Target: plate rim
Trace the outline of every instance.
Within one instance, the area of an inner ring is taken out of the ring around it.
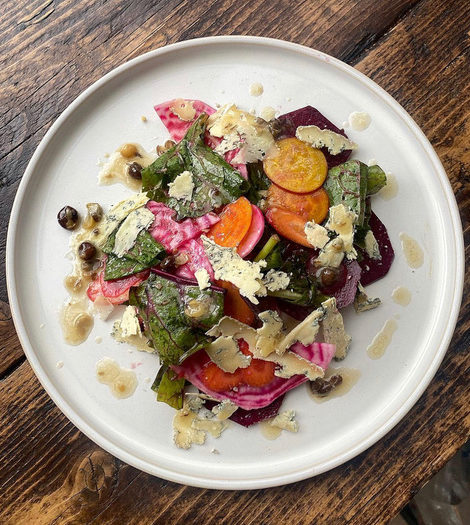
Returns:
[[[462,226],[458,207],[448,178],[439,157],[420,128],[400,104],[380,86],[361,72],[339,60],[321,51],[288,41],[265,37],[236,35],[196,38],[175,43],[149,51],[122,64],[98,79],[73,100],[54,122],[38,145],[24,172],[14,199],[9,222],[6,249],[6,280],[10,308],[14,325],[24,352],[36,376],[48,394],[67,419],[90,439],[105,450],[129,464],[143,471],[170,481],[198,487],[215,489],[243,490],[265,488],[292,483],[323,473],[350,460],[373,445],[401,421],[422,395],[434,376],[446,353],[456,326],[463,292],[465,260]],[[14,267],[15,237],[21,208],[28,184],[33,175],[35,167],[49,143],[65,121],[89,96],[121,73],[157,56],[192,47],[212,45],[220,43],[248,44],[285,49],[329,63],[359,81],[382,99],[409,127],[424,150],[440,181],[454,232],[453,242],[455,246],[455,276],[454,297],[447,325],[441,336],[441,341],[432,361],[410,396],[394,414],[367,437],[347,450],[323,462],[318,466],[307,466],[291,472],[278,475],[264,475],[251,479],[235,479],[215,478],[186,474],[148,463],[113,443],[82,419],[60,394],[39,362],[20,314],[20,306],[17,298]]]

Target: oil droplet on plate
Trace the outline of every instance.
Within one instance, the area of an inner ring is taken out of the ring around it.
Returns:
[[[89,314],[83,301],[69,301],[63,308],[61,314],[61,324],[65,342],[71,345],[79,345],[87,339],[94,325],[93,317]]]
[[[96,364],[96,376],[99,382],[108,385],[113,395],[119,399],[123,399],[131,396],[135,391],[138,384],[136,374],[131,370],[123,368],[114,360],[108,357],[105,357]]]
[[[361,375],[360,370],[354,368],[342,367],[336,368],[328,368],[325,374],[325,379],[327,379],[334,375],[341,375],[342,381],[340,385],[339,385],[326,395],[322,396],[313,393],[308,382],[307,384],[308,391],[313,400],[318,403],[322,403],[336,397],[340,397],[349,392],[358,381]]]
[[[385,200],[389,200],[393,198],[397,195],[398,191],[398,184],[395,176],[391,173],[387,173],[387,181],[386,186],[381,189],[378,194],[381,198]]]
[[[397,328],[397,322],[393,319],[388,319],[385,324],[381,330],[374,338],[371,344],[367,348],[367,352],[368,356],[372,359],[377,359],[381,358],[384,354],[386,349],[389,345],[392,339],[393,334]]]
[[[423,265],[424,257],[423,251],[417,241],[405,233],[401,232],[399,236],[402,245],[402,249],[408,264],[411,268],[416,269]]]
[[[283,430],[279,427],[271,425],[272,418],[268,420],[262,421],[260,424],[261,432],[263,436],[264,437],[269,440],[273,440],[277,439],[280,435],[282,431]]]
[[[398,304],[402,306],[406,306],[410,303],[411,299],[411,292],[405,287],[400,286],[400,287],[395,288],[392,293],[392,299]]]

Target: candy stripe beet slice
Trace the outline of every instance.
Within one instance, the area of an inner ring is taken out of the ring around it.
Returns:
[[[209,389],[203,380],[204,370],[212,361],[203,349],[185,360],[183,364],[172,368],[180,377],[184,377],[201,391],[220,401],[227,399],[243,409],[248,410],[266,407],[281,395],[307,381],[306,376],[298,375],[286,379],[275,376],[271,382],[261,387],[255,387],[247,385],[240,385],[235,389],[218,392]],[[318,365],[327,368],[335,352],[335,345],[324,343],[314,343],[310,346],[294,345],[293,351],[302,357]]]

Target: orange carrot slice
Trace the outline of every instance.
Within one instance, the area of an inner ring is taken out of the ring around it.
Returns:
[[[312,247],[308,241],[304,231],[306,219],[299,215],[283,208],[270,208],[266,213],[266,218],[271,225],[279,234],[288,239],[306,247]]]
[[[264,170],[269,179],[286,190],[298,193],[306,193],[311,192],[321,187],[327,175],[328,167],[324,154],[318,149],[316,149],[294,137],[283,139],[277,142],[275,147],[270,150],[263,161]]]
[[[220,281],[216,281],[216,285],[225,289],[226,293],[224,301],[224,314],[250,326],[254,324],[255,317],[253,311],[242,298],[237,287],[230,282],[218,280]]]
[[[311,193],[302,194],[290,192],[281,188],[273,183],[268,190],[266,202],[268,208],[283,208],[303,217],[308,221],[314,220],[317,224],[323,222],[328,213],[329,207],[329,200],[327,192],[322,187]]]
[[[245,197],[241,197],[234,202],[225,206],[220,215],[220,221],[211,227],[207,235],[210,238],[219,245],[225,247],[237,247],[249,230],[252,218],[252,209],[251,204]]]

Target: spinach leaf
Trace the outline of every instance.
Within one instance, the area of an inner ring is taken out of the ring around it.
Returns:
[[[182,408],[183,404],[183,398],[185,382],[185,378],[178,379],[176,373],[170,368],[162,365],[151,387],[157,394],[157,401],[165,402],[170,406],[178,410]]]
[[[264,260],[267,262],[267,266],[262,270],[266,271],[272,269],[281,270],[289,275],[290,281],[287,289],[273,292],[268,291],[268,295],[295,304],[303,306],[311,306],[317,304],[317,293],[315,279],[311,278],[308,272],[309,261],[313,252],[296,246],[292,243],[281,240],[274,248]]]
[[[325,182],[324,187],[328,194],[330,201],[330,207],[343,203],[355,212],[358,217],[356,225],[362,227],[367,224],[368,208],[367,197],[378,192],[386,183],[386,176],[384,172],[380,167],[376,165],[368,167],[363,163],[357,160],[351,160],[329,170],[327,178]]]
[[[159,157],[149,166],[142,171],[142,177],[143,189],[150,198],[166,204],[177,212],[177,221],[187,217],[199,217],[212,210],[237,199],[249,189],[249,183],[229,164],[219,155],[210,148],[204,144],[203,137],[208,116],[203,113],[196,120],[188,130],[184,138],[172,148]],[[194,190],[190,201],[172,198],[168,192],[169,184],[184,171],[190,171],[193,176]]]
[[[148,280],[137,287],[131,289],[129,303],[137,307],[139,314],[144,321],[145,333],[158,353],[163,364],[167,365],[178,364],[191,354],[207,345],[212,340],[204,334],[207,329],[217,323],[223,315],[223,306],[224,298],[223,291],[211,288],[202,291],[191,281],[177,278],[158,270],[151,274]]]
[[[107,240],[103,250],[108,256],[106,263],[104,278],[106,280],[112,280],[129,276],[156,265],[165,258],[166,252],[162,245],[155,240],[147,230],[142,230],[137,237],[134,245],[124,256],[119,257],[112,253],[117,229],[113,233]]]
[[[367,185],[367,194],[368,196],[372,195],[376,193],[386,185],[387,180],[385,172],[378,165],[368,166]]]
[[[266,192],[270,186],[271,182],[264,172],[262,161],[257,163],[251,163],[247,164],[247,168],[250,185],[250,188],[246,196],[252,203],[259,206],[260,202],[265,198]]]
[[[365,202],[367,190],[368,170],[366,165],[357,160],[352,160],[330,169],[323,187],[327,191],[330,202],[330,207],[343,203],[357,214],[357,225],[362,226],[364,221],[365,209]]]

